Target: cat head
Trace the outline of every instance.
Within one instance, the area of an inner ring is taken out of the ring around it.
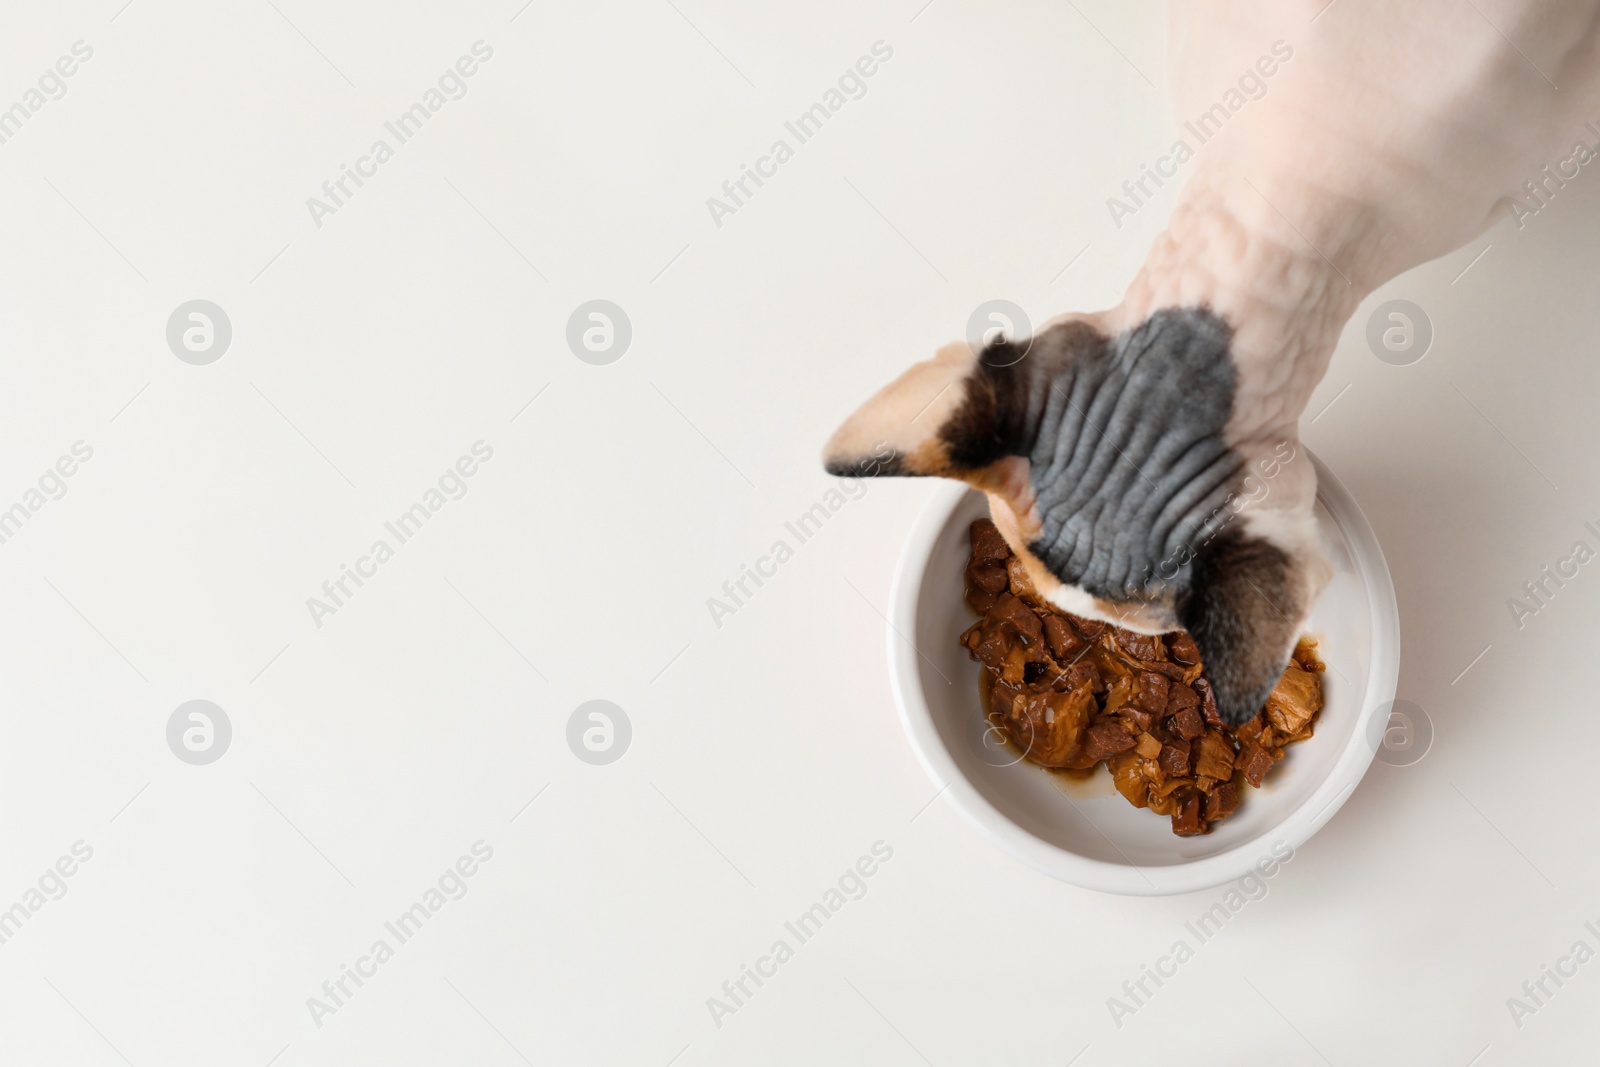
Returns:
[[[1317,594],[1330,573],[1312,515],[1316,475],[1292,432],[1242,438],[1233,418],[1239,387],[1227,323],[1205,309],[1165,309],[1116,334],[1091,315],[1057,321],[1026,342],[998,337],[983,346],[957,342],[901,374],[848,417],[824,447],[827,471],[850,477],[945,477],[962,481],[988,494],[992,517],[1043,598],[1063,610],[1147,634],[1186,628],[1197,641],[1223,717],[1236,724],[1255,714],[1283,671]]]

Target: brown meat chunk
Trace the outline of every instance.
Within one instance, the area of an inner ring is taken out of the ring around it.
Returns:
[[[1029,761],[1048,767],[1062,767],[1076,755],[1093,706],[1093,694],[1086,688],[1067,693],[1051,691],[1025,694],[1013,703],[1004,723],[1007,733]]]
[[[1136,743],[1134,736],[1120,724],[1112,721],[1105,721],[1088,729],[1084,752],[1100,760],[1133,749]]]
[[[1064,617],[1052,614],[1043,619],[1043,627],[1046,641],[1052,656],[1063,663],[1070,662],[1087,648],[1088,644]]]
[[[1094,689],[1097,696],[1105,696],[1109,691],[1110,683],[1106,677],[1106,673],[1101,664],[1093,659],[1081,661],[1092,673]]]
[[[1013,685],[1024,683],[1028,659],[1027,652],[1010,628],[985,622],[969,631],[963,642],[968,648],[970,657],[981,663],[1000,680]]]
[[[1169,694],[1169,681],[1164,675],[1149,671],[1140,671],[1134,677],[1134,687],[1128,702],[1146,712],[1157,715],[1164,713],[1167,707]]]
[[[1137,705],[1125,704],[1117,710],[1116,714],[1124,718],[1140,731],[1148,731],[1152,726],[1155,718],[1152,714],[1141,709]]]
[[[1265,748],[1266,742],[1261,741],[1263,733],[1267,728],[1263,712],[1259,712],[1233,731],[1235,739],[1242,745],[1251,742],[1261,742]]]
[[[1205,727],[1203,719],[1198,707],[1189,707],[1181,710],[1172,717],[1172,729],[1181,737],[1187,740],[1192,740],[1201,736],[1204,732]]]
[[[1189,748],[1187,744],[1179,746],[1169,744],[1162,747],[1158,757],[1158,763],[1164,773],[1170,777],[1177,778],[1187,777],[1190,773]]]
[[[993,522],[987,519],[978,519],[972,523],[969,532],[972,546],[971,561],[973,565],[994,562],[1003,562],[1012,556],[1010,548]]]
[[[1164,712],[1169,715],[1175,715],[1188,708],[1198,709],[1200,701],[1199,694],[1190,686],[1179,683],[1169,685],[1167,705]]]
[[[1163,661],[1138,661],[1141,669],[1158,673],[1175,682],[1181,683],[1186,681],[1188,675],[1192,672],[1193,668],[1186,668],[1174,663]]]
[[[1204,678],[1199,678],[1193,684],[1193,688],[1199,693],[1201,702],[1200,706],[1202,716],[1207,725],[1218,727],[1224,726],[1219,714],[1215,700],[1209,681]]]
[[[992,684],[989,690],[989,713],[996,715],[1009,715],[1015,701],[1022,696],[1022,692],[1018,687],[1006,683],[1002,680],[996,679]]]
[[[1086,687],[1095,693],[1104,692],[1105,685],[1096,667],[1087,657],[1068,664],[1060,673],[1051,680],[1051,687],[1062,691]]]
[[[1206,833],[1208,828],[1202,816],[1201,807],[1202,799],[1200,793],[1196,792],[1186,797],[1178,811],[1172,817],[1172,832],[1179,836],[1196,836]]]
[[[1002,564],[992,563],[981,565],[975,565],[968,570],[968,578],[973,587],[987,593],[998,594],[1006,590],[1008,578],[1006,569]]]
[[[1300,668],[1297,664],[1290,663],[1267,698],[1266,713],[1272,725],[1285,735],[1296,735],[1321,708],[1323,703],[1320,682],[1316,675]]]
[[[1105,634],[1110,627],[1105,622],[1073,616],[1075,626],[1086,639],[1093,641],[1098,639]]]
[[[1204,808],[1206,822],[1214,822],[1227,816],[1237,809],[1239,801],[1237,787],[1233,781],[1229,780],[1218,784],[1207,797]]]
[[[1114,628],[1112,632],[1116,645],[1131,658],[1142,661],[1159,661],[1165,659],[1165,647],[1160,636],[1140,634],[1125,630]]]
[[[1239,755],[1237,762],[1250,785],[1259,787],[1265,775],[1275,761],[1272,754],[1253,741],[1245,745]]]
[[[1174,662],[1186,666],[1192,666],[1201,662],[1198,649],[1192,637],[1186,631],[1178,631],[1165,635],[1168,650],[1170,657]]]
[[[1019,642],[1014,633],[986,618],[963,632],[961,642],[969,651],[971,657],[997,673],[1003,671],[1009,653]]]
[[[988,616],[989,621],[1009,624],[1025,646],[1042,648],[1043,630],[1039,617],[1027,605],[1010,593],[1002,593]]]

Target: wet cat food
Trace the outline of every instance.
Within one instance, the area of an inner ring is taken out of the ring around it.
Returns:
[[[966,568],[966,600],[981,617],[959,640],[981,666],[980,691],[985,716],[1029,762],[1060,771],[1090,773],[1104,762],[1118,791],[1132,804],[1171,818],[1173,832],[1184,837],[1208,833],[1214,824],[1236,810],[1246,786],[1259,786],[1290,745],[1310,738],[1323,701],[1320,663],[1313,642],[1303,638],[1260,712],[1236,729],[1225,725],[1219,715],[1198,649],[1187,632],[1145,635],[1065,613],[1042,600],[994,524],[985,518],[971,524],[971,555]]]

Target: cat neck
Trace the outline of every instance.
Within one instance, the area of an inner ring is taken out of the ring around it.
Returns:
[[[1325,371],[1343,327],[1365,296],[1385,278],[1384,258],[1389,252],[1373,212],[1323,193],[1310,182],[1254,182],[1236,175],[1197,173],[1184,187],[1167,229],[1155,241],[1148,258],[1107,323],[1113,330],[1130,329],[1164,307],[1207,307],[1234,330],[1230,348],[1241,380],[1234,437],[1280,434],[1293,426]]]

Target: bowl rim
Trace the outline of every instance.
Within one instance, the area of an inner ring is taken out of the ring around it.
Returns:
[[[941,486],[914,522],[892,580],[886,633],[891,687],[902,724],[922,767],[962,816],[984,836],[1015,859],[1060,880],[1091,890],[1130,896],[1170,895],[1215,887],[1242,876],[1264,859],[1282,858],[1281,848],[1298,849],[1332,818],[1356,788],[1377,753],[1370,740],[1375,715],[1395,697],[1400,659],[1400,632],[1398,606],[1390,571],[1373,529],[1348,489],[1304,443],[1317,475],[1317,496],[1346,537],[1357,572],[1365,583],[1371,616],[1371,659],[1356,727],[1325,780],[1277,825],[1223,853],[1184,863],[1144,868],[1085,857],[1038,838],[989,802],[965,776],[944,745],[923,693],[914,636],[923,576],[935,545],[957,507],[973,489],[958,481]]]

